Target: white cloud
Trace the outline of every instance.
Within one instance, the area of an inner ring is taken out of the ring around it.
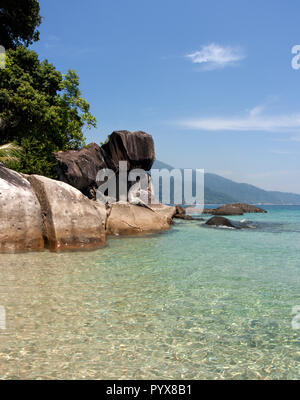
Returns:
[[[234,65],[239,61],[245,58],[243,50],[239,47],[223,46],[224,47],[214,43],[210,44],[202,47],[200,50],[190,54],[187,54],[186,57],[190,59],[193,63],[197,64],[201,64],[206,70],[210,70]]]
[[[250,113],[249,113],[251,117],[254,117],[261,114],[263,111],[265,107],[264,105],[260,105],[258,106],[257,106],[250,110]]]
[[[256,106],[249,111],[249,115],[252,117],[254,117],[262,114],[263,112],[269,105],[277,102],[279,98],[278,99],[278,96],[271,95],[273,96],[268,96],[264,101],[264,102]]]
[[[246,115],[242,116],[219,117],[219,116],[208,118],[204,117],[194,118],[178,121],[177,124],[185,128],[208,131],[259,131],[280,132],[284,131],[291,132],[295,130],[299,131],[300,127],[300,113],[293,114],[271,115],[263,115],[262,113],[264,106],[258,106],[249,111]],[[293,140],[300,141],[300,136],[295,136]]]

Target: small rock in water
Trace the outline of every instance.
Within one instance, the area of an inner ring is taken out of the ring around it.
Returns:
[[[214,226],[224,226],[232,228],[237,228],[230,220],[224,217],[219,217],[219,216],[217,217],[213,217],[206,221],[205,225]]]

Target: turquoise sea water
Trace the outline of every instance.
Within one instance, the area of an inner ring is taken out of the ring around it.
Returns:
[[[177,221],[170,232],[146,237],[108,239],[108,247],[92,252],[65,253],[59,254],[47,252],[27,254],[0,255],[0,304],[6,309],[6,330],[0,329],[0,378],[45,379],[259,379],[300,379],[300,329],[292,329],[292,308],[300,304],[300,207],[268,206],[269,214],[248,214],[231,219],[240,221],[246,218],[253,222],[247,222],[252,228],[237,230],[204,227],[199,221]]]

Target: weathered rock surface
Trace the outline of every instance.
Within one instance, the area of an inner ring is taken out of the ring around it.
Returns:
[[[204,208],[202,212],[202,214],[211,214],[212,215],[215,211],[217,209],[205,208]]]
[[[206,221],[205,225],[214,226],[224,226],[233,228],[237,228],[231,221],[224,217],[216,216],[218,217],[213,217]]]
[[[109,212],[109,207],[106,205],[102,204],[102,203],[97,201],[93,201],[93,204],[100,216],[102,221],[102,225],[106,232],[107,220]]]
[[[104,246],[106,234],[117,235],[130,235],[152,233],[169,229],[177,208],[159,204],[151,204],[151,209],[126,203],[117,203],[110,205],[104,205],[97,201],[90,200],[78,190],[64,182],[53,180],[39,175],[24,175],[0,166],[0,251],[13,251],[39,250],[47,248],[53,251],[83,249],[92,249]]]
[[[63,152],[58,152],[54,154],[58,162],[57,171],[59,180],[69,184],[77,189],[90,198],[94,197],[94,189],[97,187],[96,182],[96,178],[97,174],[100,169],[106,168],[106,164],[103,158],[103,155],[99,146],[95,143],[91,143],[89,146],[80,150],[71,150]]]
[[[105,223],[102,219],[99,211],[92,200],[90,200],[79,191],[68,184],[37,175],[30,175],[28,179],[37,196],[41,206],[43,222],[43,234],[46,246],[51,250],[61,250],[88,249],[100,247],[105,244]]]
[[[167,215],[152,211],[147,208],[123,202],[118,202],[110,205],[110,209],[108,212],[107,225],[106,227],[108,235],[135,235],[139,234],[152,233],[169,229],[170,227]]]
[[[151,209],[153,210],[162,217],[166,219],[170,225],[172,223],[172,219],[173,219],[176,213],[176,207],[172,206],[168,206],[163,204],[158,203],[160,204],[150,204]]]
[[[189,220],[193,220],[197,219],[189,215],[183,215],[177,214],[173,217],[177,219],[187,220],[191,221]]]
[[[231,203],[233,204],[229,204],[221,206],[215,209],[204,209],[202,214],[223,215],[242,215],[245,213],[267,213],[267,211],[258,207],[251,205],[243,203]]]
[[[240,208],[245,213],[267,213],[267,211],[261,208],[251,205],[243,203],[232,203],[234,204],[230,204],[227,206],[232,206]]]
[[[106,143],[101,148],[107,167],[118,173],[119,167],[119,161],[127,161],[127,166],[128,170],[139,168],[149,172],[155,160],[155,153],[154,142],[152,136],[146,132],[140,131],[132,132],[124,130],[122,131],[114,131],[109,137]]]
[[[230,205],[226,205],[216,208],[218,209],[213,210],[212,214],[215,215],[227,215],[225,216],[234,215],[243,215],[244,213],[244,212],[240,207],[229,204]]]
[[[92,143],[86,148],[79,150],[71,150],[64,152],[53,153],[58,162],[57,169],[59,180],[68,183],[79,190],[88,197],[95,199],[95,192],[97,188],[96,176],[100,169],[108,168],[111,169],[118,175],[119,167],[119,161],[126,161],[128,170],[129,171],[136,168],[142,169],[146,171],[150,170],[155,159],[155,155],[154,144],[152,136],[142,131],[133,132],[125,131],[114,131],[108,138],[107,142],[100,148],[97,144]]]
[[[4,167],[3,165],[0,165],[0,251],[4,252],[40,250],[44,248],[44,242],[42,232],[42,225],[41,208],[39,202],[28,181],[16,172]]]

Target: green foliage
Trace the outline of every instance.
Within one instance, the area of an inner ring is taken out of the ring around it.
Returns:
[[[4,46],[7,49],[14,49],[19,45],[23,45],[28,46],[39,39],[39,33],[36,28],[41,24],[40,8],[38,0],[1,0],[0,9],[0,45]]]
[[[76,149],[85,144],[83,133],[84,128],[96,127],[96,119],[89,113],[89,105],[81,96],[79,88],[79,78],[75,71],[69,71],[66,75],[62,75],[54,66],[47,61],[40,62],[36,53],[20,46],[13,50],[7,50],[6,68],[0,71],[0,117],[5,122],[5,126],[0,135],[0,145],[6,143],[14,141],[22,147],[23,151],[18,169],[25,173],[34,173],[43,174],[50,177],[55,177],[55,160],[52,153],[59,150]]]
[[[82,131],[84,128],[89,129],[96,126],[97,122],[95,117],[89,112],[90,106],[86,100],[81,97],[81,92],[79,89],[79,77],[74,70],[69,70],[67,74],[63,75],[63,83],[62,104],[67,111],[67,125],[65,133],[69,138],[69,147],[72,148],[82,146]]]
[[[29,174],[35,174],[47,176],[53,178],[57,178],[55,170],[56,161],[52,153],[59,150],[57,146],[49,140],[42,141],[34,137],[24,137],[21,139],[21,143],[23,150],[23,156],[21,159],[21,164],[17,165],[14,169],[21,172]]]
[[[61,150],[78,149],[85,144],[83,133],[84,129],[89,129],[96,126],[96,120],[89,111],[90,107],[86,100],[82,98],[79,88],[79,78],[75,71],[71,70],[64,76],[51,64],[47,60],[40,62],[36,53],[25,48],[39,39],[39,33],[37,29],[41,22],[39,0],[1,0],[0,7],[0,44],[6,48],[6,69],[0,69],[0,145],[13,142],[22,147],[22,152],[18,155],[18,159],[5,159],[8,163],[21,172],[42,174],[51,177],[55,177],[55,168],[56,162],[52,152]]]

